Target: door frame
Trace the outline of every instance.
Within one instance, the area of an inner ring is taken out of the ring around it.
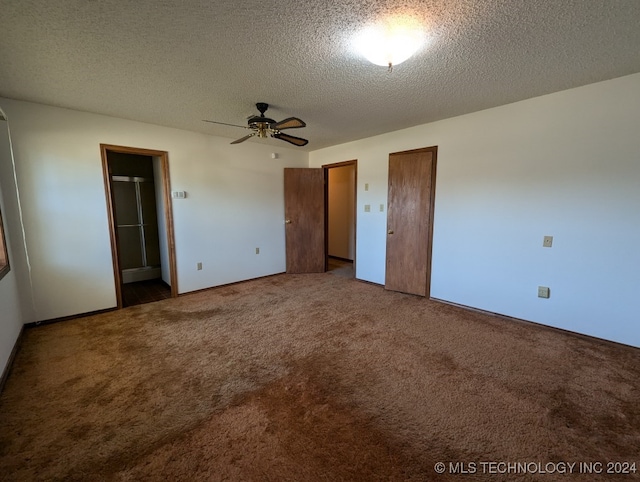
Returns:
[[[431,186],[429,194],[430,200],[429,199],[430,207],[427,222],[429,223],[428,228],[428,232],[426,241],[427,245],[426,274],[426,281],[425,298],[430,300],[432,258],[433,236],[433,226],[435,207],[436,179],[437,179],[437,158],[438,146],[427,147],[389,153],[389,166],[392,155],[411,154],[425,152],[431,152],[432,157],[430,177],[431,175]],[[387,200],[387,223],[389,218],[388,199]],[[385,232],[389,229],[387,224]],[[385,260],[385,272],[386,270],[386,258]],[[386,278],[385,285],[386,287]]]
[[[328,201],[329,185],[329,169],[343,167],[353,165],[355,170],[354,175],[354,256],[353,265],[354,279],[355,279],[357,256],[357,215],[358,211],[357,206],[358,164],[357,158],[356,159],[346,161],[328,164],[325,164],[321,166],[324,170],[325,184],[325,265],[325,271],[328,271],[329,255],[329,233],[329,205]]]
[[[105,144],[100,145],[107,210],[114,276],[117,305],[117,309],[121,309],[123,305],[122,288],[122,280],[118,252],[118,243],[116,231],[114,199],[112,195],[111,180],[108,163],[108,152],[158,157],[160,161],[160,172],[165,222],[171,286],[171,297],[176,298],[178,294],[174,229],[172,209],[168,159],[168,152],[155,150]]]

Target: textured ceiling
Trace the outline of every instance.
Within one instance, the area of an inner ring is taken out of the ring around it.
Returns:
[[[307,128],[289,132],[309,139],[307,151],[479,110],[640,71],[640,0],[316,0],[309,2],[294,0],[99,0],[0,0],[0,96],[81,110],[233,138],[244,136],[243,129],[203,123],[202,118],[243,125],[247,116],[255,113],[255,101],[271,103],[268,115],[276,120],[296,115],[307,122]],[[367,62],[352,51],[350,37],[368,23],[392,14],[408,14],[424,23],[430,42],[413,57],[390,72]],[[281,140],[249,140],[280,145]]]

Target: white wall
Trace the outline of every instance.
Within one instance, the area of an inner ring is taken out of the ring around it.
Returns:
[[[116,303],[99,143],[169,151],[171,189],[187,191],[187,199],[173,200],[178,286],[180,293],[285,271],[283,208],[283,167],[307,167],[308,153],[291,148],[248,142],[238,146],[229,145],[231,140],[98,115],[0,98],[0,105],[10,117],[19,186],[21,192],[27,245],[31,261],[36,320],[45,320],[113,307]],[[271,152],[279,152],[279,160],[271,159]],[[203,262],[203,271],[196,271],[197,262]],[[260,247],[260,255],[255,255],[255,247]]]
[[[21,234],[13,169],[7,123],[6,121],[0,121],[0,210],[2,214],[6,245],[9,257],[10,270],[0,281],[0,375],[4,372],[24,322],[28,321],[23,317],[22,299],[18,289],[18,272],[26,267],[21,248],[23,241]]]
[[[429,146],[438,146],[431,297],[604,338],[640,347],[640,317],[636,305],[640,290],[640,73],[496,108],[311,152],[310,167],[358,158],[357,278],[384,284],[386,213],[364,212],[364,204],[386,204],[388,153]],[[551,299],[536,298],[538,284],[551,287]],[[543,235],[554,235],[553,248],[542,248]]]
[[[328,255],[346,259],[354,260],[355,250],[355,165],[348,165],[328,169]]]

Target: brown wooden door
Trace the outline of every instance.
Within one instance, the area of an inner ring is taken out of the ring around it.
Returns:
[[[305,273],[324,272],[326,260],[325,251],[325,206],[324,169],[318,168],[284,168],[285,215],[286,253],[286,273]]]
[[[389,161],[386,266],[385,289],[424,296],[429,296],[430,269],[431,265],[431,246],[435,185],[436,147],[389,154]]]

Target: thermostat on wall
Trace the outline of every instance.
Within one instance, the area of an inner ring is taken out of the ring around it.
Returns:
[[[182,199],[186,198],[186,192],[184,191],[172,191],[171,196],[172,194],[172,198],[178,199]]]

